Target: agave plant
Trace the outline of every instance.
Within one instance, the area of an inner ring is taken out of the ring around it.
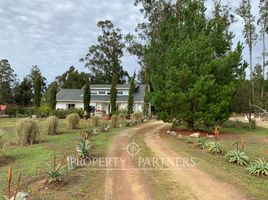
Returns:
[[[246,156],[245,152],[238,150],[232,150],[228,152],[225,156],[229,163],[232,163],[243,166],[248,164],[247,163],[247,162],[249,158]]]
[[[209,143],[207,139],[203,138],[199,138],[196,143],[196,146],[202,149],[207,149],[209,147]]]
[[[48,166],[48,170],[44,172],[47,174],[48,178],[49,185],[50,184],[57,184],[61,182],[62,182],[62,178],[64,170],[64,168],[63,164],[67,154],[67,152],[65,152],[61,161],[57,166],[56,168],[56,157],[54,154],[53,166],[52,168],[49,164]]]
[[[215,141],[211,141],[210,143],[209,141],[209,148],[208,149],[210,153],[215,154],[219,154],[223,152],[223,150],[219,142]]]
[[[253,161],[248,168],[249,171],[251,175],[255,175],[258,176],[262,175],[267,176],[268,174],[268,161],[262,160],[263,159],[258,159],[254,161]]]
[[[87,158],[90,154],[91,150],[91,146],[89,141],[85,139],[81,138],[79,141],[79,142],[76,148],[78,155],[82,158]]]

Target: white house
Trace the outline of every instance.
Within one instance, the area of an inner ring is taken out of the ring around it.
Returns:
[[[91,96],[90,105],[98,112],[102,112],[103,114],[107,114],[111,111],[110,100],[110,92],[111,84],[91,84]],[[72,108],[83,109],[84,106],[83,101],[83,89],[61,89],[57,95],[57,100],[56,109],[70,109]],[[116,102],[118,110],[122,110],[127,109],[128,98],[129,90],[129,84],[117,84],[117,100]],[[136,84],[134,95],[134,112],[142,112],[144,100],[145,90],[145,85],[140,84]]]

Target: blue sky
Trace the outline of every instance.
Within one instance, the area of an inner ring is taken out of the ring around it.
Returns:
[[[113,21],[115,25],[121,28],[124,33],[133,32],[138,22],[142,21],[142,17],[137,7],[134,6],[132,0],[42,0],[0,0],[0,22],[1,26],[0,37],[0,59],[7,58],[20,79],[24,76],[28,74],[32,65],[38,65],[41,69],[42,73],[46,76],[49,82],[53,80],[56,76],[65,72],[72,64],[81,71],[89,71],[79,61],[87,52],[88,47],[96,42],[99,31],[96,24],[99,20],[109,19]],[[131,73],[139,68],[135,57],[128,56],[124,56],[123,61],[123,67]],[[234,44],[240,41],[244,42],[242,31],[243,25],[241,19],[237,18],[238,20],[231,28],[235,35]],[[261,44],[259,41],[254,48],[254,55],[255,63],[259,62],[255,58],[261,55]],[[223,0],[223,2],[234,8],[238,6],[238,1],[233,1]],[[254,14],[258,17],[258,5],[254,4],[252,9]],[[208,9],[208,14],[212,7],[212,2],[210,0],[206,2]],[[244,48],[244,58],[248,60],[248,48]]]

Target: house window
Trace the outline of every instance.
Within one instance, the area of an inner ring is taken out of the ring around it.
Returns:
[[[67,104],[67,108],[68,110],[74,108],[75,108],[75,104]]]
[[[97,91],[91,91],[92,96],[93,95],[97,95]]]
[[[106,91],[102,91],[104,90],[100,91],[99,90],[99,95],[106,95]]]
[[[118,96],[119,95],[123,95],[124,94],[123,91],[117,91]]]

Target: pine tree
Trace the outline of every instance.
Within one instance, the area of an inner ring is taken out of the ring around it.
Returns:
[[[129,92],[128,100],[128,104],[127,109],[128,107],[128,112],[127,114],[129,118],[132,113],[133,113],[134,105],[134,97],[135,87],[136,89],[135,83],[136,73],[134,73],[134,74],[130,81]]]
[[[85,110],[88,115],[90,112],[90,103],[91,95],[90,82],[91,81],[87,80],[85,85],[84,88],[83,102],[84,104],[84,112]]]
[[[117,93],[117,84],[118,80],[117,75],[115,72],[112,77],[112,81],[110,93],[110,100],[111,110],[111,114],[114,114],[115,113],[117,109],[116,105]]]

